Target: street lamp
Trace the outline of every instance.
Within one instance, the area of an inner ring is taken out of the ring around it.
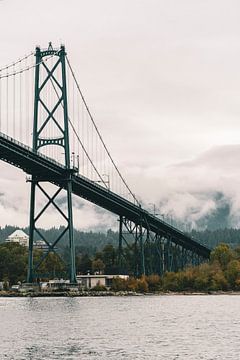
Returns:
[[[71,158],[73,169],[75,166],[75,152],[72,152],[71,155],[72,155]]]

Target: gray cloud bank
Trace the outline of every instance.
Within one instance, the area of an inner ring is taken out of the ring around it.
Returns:
[[[239,156],[240,150],[240,145],[225,145],[214,147],[191,160],[168,166],[163,169],[153,168],[137,170],[142,172],[142,177],[146,184],[149,180],[149,201],[156,203],[161,214],[165,214],[166,218],[175,218],[179,223],[184,223],[187,230],[193,228],[197,229],[227,227],[240,227],[240,160]]]

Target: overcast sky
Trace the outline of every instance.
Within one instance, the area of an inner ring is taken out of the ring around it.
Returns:
[[[201,218],[210,216],[223,206],[229,205],[229,217],[231,225],[239,227],[240,199],[240,88],[240,2],[231,0],[120,0],[71,0],[67,1],[59,0],[2,0],[0,4],[0,67],[33,50],[38,44],[45,48],[50,40],[55,46],[64,43],[92,113],[115,160],[133,190],[146,204],[154,202],[160,208],[159,212],[171,215],[195,225]],[[24,174],[2,163],[0,179],[0,225],[14,223],[20,225],[28,225],[29,184],[24,183]],[[85,229],[102,226],[108,222],[108,215],[99,212],[92,216],[92,210],[85,206],[75,210],[82,222],[77,221],[77,227]],[[49,227],[53,220],[45,224]]]

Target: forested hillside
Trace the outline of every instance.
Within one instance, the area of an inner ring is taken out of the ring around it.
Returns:
[[[102,250],[105,245],[110,244],[117,247],[118,239],[118,233],[113,231],[110,228],[106,233],[94,232],[84,232],[76,230],[74,232],[76,248],[77,252],[84,253],[88,253],[90,256],[95,254],[97,251]],[[41,229],[41,232],[46,239],[52,244],[57,238],[63,230],[63,228],[54,228],[54,227],[48,230]],[[5,226],[4,228],[0,228],[0,243],[4,242],[8,236],[14,232],[18,228],[13,226]],[[64,248],[67,244],[67,236],[64,236],[62,240],[58,244],[58,248]],[[29,234],[29,228],[21,228],[27,234]],[[40,240],[39,235],[35,240]]]
[[[88,253],[90,256],[95,254],[97,251],[102,250],[108,243],[116,247],[118,243],[118,232],[115,232],[110,229],[106,233],[98,232],[86,232],[75,230],[75,241],[77,249],[77,252],[84,253]],[[218,244],[223,243],[229,244],[232,248],[240,245],[240,229],[225,229],[220,229],[212,231],[208,230],[203,231],[199,231],[193,230],[191,233],[187,234],[191,236],[196,240],[212,248],[216,247]],[[46,238],[49,242],[53,242],[58,236],[62,232],[63,228],[56,228],[52,228],[48,230],[41,229],[41,232]],[[0,228],[0,243],[5,241],[6,238],[17,229],[17,227],[11,226],[5,226],[4,228]],[[66,235],[60,243],[59,241],[58,247],[63,248],[67,245],[67,238]],[[22,230],[28,234],[30,229],[24,227]]]
[[[191,236],[195,239],[200,241],[202,243],[212,248],[216,247],[217,245],[221,243],[225,243],[229,245],[231,247],[236,247],[240,245],[240,229],[224,228],[226,229],[220,229],[212,231],[208,230],[203,231],[199,232],[194,230],[190,233],[188,234]]]

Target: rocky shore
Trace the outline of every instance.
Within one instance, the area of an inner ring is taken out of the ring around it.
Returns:
[[[125,296],[164,296],[168,295],[170,296],[181,295],[192,296],[197,295],[195,296],[204,295],[240,295],[240,291],[217,291],[195,292],[172,292],[168,291],[168,292],[142,293],[130,291],[120,291],[116,292],[112,291],[91,291],[93,290],[88,291],[84,290],[85,291],[55,291],[49,292],[51,291],[45,292],[28,292],[6,291],[0,291],[0,297],[10,297],[8,298],[15,297],[92,297]]]
[[[0,293],[0,297],[86,297],[107,296],[139,296],[144,295],[139,293],[130,291],[121,291],[117,292],[111,291],[55,291],[49,292],[51,291],[45,292],[28,292],[6,291],[1,291]]]

